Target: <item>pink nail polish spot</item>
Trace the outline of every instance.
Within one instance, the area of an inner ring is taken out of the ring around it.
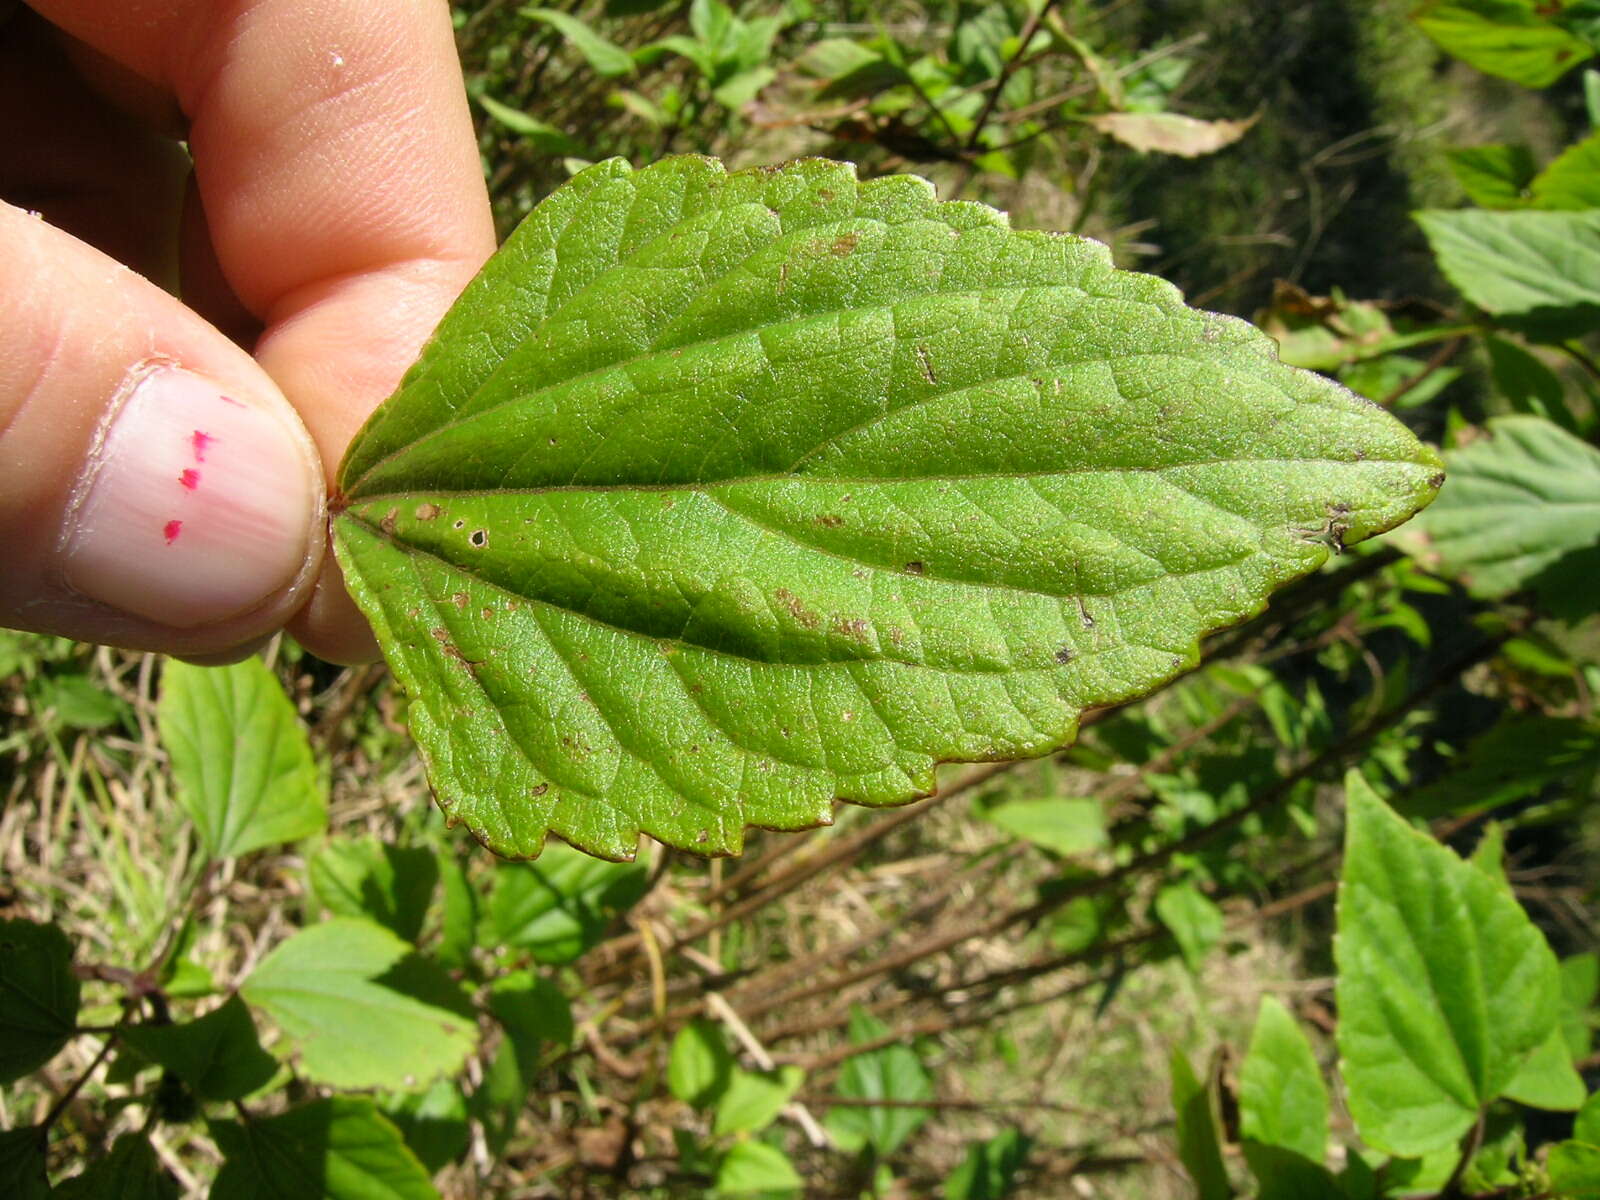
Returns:
[[[200,473],[195,469],[189,468],[182,471],[178,480],[184,488],[191,491],[196,489],[200,481]]]
[[[180,534],[182,526],[182,521],[176,519],[167,521],[163,530],[166,543],[170,545],[176,541]]]
[[[223,402],[237,408],[242,408],[246,407],[243,403],[223,394],[220,398]]]
[[[203,462],[208,448],[216,439],[205,432],[194,430],[191,440],[195,461]]]

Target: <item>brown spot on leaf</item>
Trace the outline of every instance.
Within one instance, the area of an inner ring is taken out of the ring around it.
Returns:
[[[864,619],[857,618],[853,619],[838,618],[832,625],[833,631],[848,638],[865,643],[871,641],[871,629],[869,623]]]
[[[822,525],[829,528],[836,528],[844,524],[843,518],[835,514],[824,514],[816,518],[817,522]]]
[[[477,529],[470,534],[468,539],[471,545],[476,548],[482,548],[486,546],[488,541],[488,535],[486,530],[481,529]]]
[[[1446,478],[1444,473],[1437,473],[1428,480],[1429,486],[1434,489],[1440,488],[1444,483]]]
[[[804,603],[787,588],[778,588],[773,595],[778,601],[791,615],[796,622],[808,629],[817,629],[822,621],[817,613],[805,607]]]
[[[549,783],[541,783],[529,789],[532,797],[539,797],[545,795],[549,789]]]
[[[1062,665],[1066,665],[1073,661],[1075,654],[1073,650],[1070,646],[1063,646],[1055,653],[1054,658],[1057,663]]]
[[[846,257],[853,253],[859,242],[859,236],[851,233],[842,235],[835,239],[829,248],[832,254],[839,257]]]
[[[470,599],[467,593],[463,592],[454,592],[451,597],[452,602],[459,610],[464,610]]]
[[[919,576],[925,574],[925,564],[918,560],[913,560],[906,563],[904,568],[906,573]]]
[[[933,369],[929,352],[926,346],[919,345],[914,348],[920,372],[929,385],[937,385],[937,378]]]
[[[441,511],[439,505],[429,502],[425,502],[418,505],[414,515],[418,521],[431,521],[438,517]]]
[[[387,535],[391,536],[395,533],[396,523],[399,513],[398,507],[391,507],[380,521],[380,528]]]

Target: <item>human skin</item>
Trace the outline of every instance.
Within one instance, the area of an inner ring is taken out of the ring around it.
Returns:
[[[359,424],[392,390],[445,310],[494,248],[493,228],[445,2],[426,0],[32,0],[23,8],[0,3],[0,319],[0,625],[219,662],[240,655],[282,627],[330,662],[357,662],[376,654],[369,628],[347,596],[326,541],[325,489]]]

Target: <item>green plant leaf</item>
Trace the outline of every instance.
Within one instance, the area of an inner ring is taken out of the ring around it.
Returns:
[[[244,1002],[236,994],[210,1013],[191,1022],[167,1025],[136,1025],[123,1028],[122,1038],[148,1060],[170,1069],[201,1099],[223,1101],[240,1099],[268,1083],[278,1068],[274,1059],[260,1045],[254,1023]]]
[[[717,1195],[740,1196],[787,1197],[800,1195],[804,1182],[785,1153],[779,1148],[760,1141],[747,1140],[735,1144],[723,1158],[718,1168],[716,1179]]]
[[[278,681],[260,660],[252,657],[225,667],[200,667],[170,659],[164,664],[158,718],[162,741],[170,757],[179,800],[194,822],[202,844],[212,858],[229,858],[272,844],[296,840],[321,831],[327,824],[325,789],[318,774],[304,728]]]
[[[736,1066],[720,1026],[705,1019],[696,1019],[680,1029],[672,1044],[668,1065],[668,1084],[673,1095],[681,1101],[701,1109],[713,1107],[726,1092]]]
[[[1524,1061],[1511,1081],[1504,1086],[1502,1094],[1508,1098],[1531,1107],[1555,1111],[1576,1111],[1582,1106],[1588,1092],[1568,1052],[1562,1027],[1558,1025],[1544,1042]]]
[[[1527,210],[1499,211],[1467,209],[1457,211],[1425,210],[1414,214],[1428,239],[1442,273],[1471,302],[1506,325],[1541,340],[1556,341],[1582,336],[1600,327],[1600,211],[1567,212]]]
[[[1190,970],[1199,972],[1207,955],[1224,934],[1224,918],[1218,907],[1189,881],[1180,881],[1161,888],[1155,897],[1154,906],[1157,916],[1172,934]]]
[[[302,1073],[316,1081],[343,1088],[416,1088],[458,1070],[476,1043],[477,1031],[471,1011],[456,987],[438,968],[413,954],[411,946],[380,925],[362,919],[336,918],[300,931],[260,961],[240,990],[245,999],[268,1014],[284,1033],[289,1048],[298,1051]]]
[[[1557,1030],[1560,1011],[1559,970],[1547,943],[1511,895],[1496,882],[1396,816],[1356,772],[1346,777],[1347,833],[1338,905],[1336,938],[1338,1037],[1350,1111],[1365,1142],[1393,1154],[1414,1157],[1451,1145],[1473,1125],[1483,1108],[1510,1084],[1526,1060]]]
[[[435,953],[442,966],[453,968],[465,966],[471,958],[479,922],[479,896],[460,861],[450,854],[441,852],[438,857],[442,902],[440,938]]]
[[[13,919],[0,921],[0,1083],[10,1083],[43,1065],[58,1053],[75,1032],[81,987],[71,968],[72,945],[58,926]]]
[[[1104,815],[1098,801],[1084,798],[1047,797],[1027,799],[1007,799],[980,809],[980,815],[1006,832],[1063,857],[1082,856],[1107,845]]]
[[[1593,1037],[1590,1021],[1600,987],[1600,958],[1590,951],[1561,959],[1560,966],[1563,998],[1566,1005],[1563,1020],[1563,1035],[1567,1044],[1569,1057],[1575,1061],[1585,1057],[1590,1053]]]
[[[355,439],[340,472],[335,541],[348,581],[412,702],[408,713],[442,806],[501,854],[536,855],[549,831],[602,857],[629,858],[640,832],[706,854],[738,851],[746,824],[793,830],[829,821],[836,797],[881,806],[930,792],[937,762],[1041,755],[1071,741],[1082,709],[1135,697],[1194,664],[1199,636],[1257,612],[1270,589],[1320,566],[1330,550],[1404,521],[1438,486],[1439,462],[1388,415],[1324,379],[1278,364],[1267,339],[1243,323],[1188,309],[1167,283],[1112,269],[1106,249],[1084,239],[1010,230],[1001,215],[972,203],[938,204],[926,182],[903,176],[858,182],[851,166],[815,160],[728,175],[712,160],[678,157],[636,172],[619,160],[590,167],[540,205],[458,302],[402,385]]]
[[[518,10],[523,17],[549,25],[557,30],[584,58],[595,71],[602,76],[613,77],[632,74],[635,62],[628,52],[598,33],[576,16],[553,9],[538,7],[525,7]]]
[[[1570,146],[1531,181],[1530,188],[1533,204],[1539,208],[1557,210],[1579,210],[1600,208],[1600,134],[1592,134]]]
[[[514,972],[496,979],[489,990],[489,1009],[505,1030],[508,1039],[515,1048],[520,1069],[525,1078],[531,1080],[536,1070],[541,1047],[545,1045],[562,1048],[571,1044],[575,1030],[570,1003],[554,982],[529,972]]]
[[[526,139],[540,151],[547,154],[565,156],[585,156],[588,152],[582,144],[556,127],[484,93],[474,98],[488,114],[508,130]]]
[[[1574,619],[1600,607],[1594,580],[1600,576],[1600,451],[1543,418],[1515,415],[1490,420],[1487,436],[1447,454],[1451,477],[1437,504],[1398,539],[1428,568],[1457,578],[1476,596],[1494,599],[1530,587],[1553,614]]]
[[[1012,1193],[1017,1174],[1025,1164],[1032,1145],[1032,1139],[1017,1129],[1007,1129],[987,1140],[969,1143],[965,1160],[944,1182],[945,1200],[1003,1200]]]
[[[759,1132],[771,1124],[804,1083],[805,1072],[797,1066],[784,1066],[772,1072],[753,1072],[735,1068],[717,1104],[713,1122],[713,1133],[717,1136]]]
[[[467,1105],[459,1086],[452,1080],[441,1079],[426,1091],[406,1094],[381,1103],[381,1111],[398,1129],[406,1145],[431,1175],[461,1158],[469,1147],[471,1139]]]
[[[1600,1146],[1600,1092],[1587,1098],[1575,1119],[1573,1135],[1576,1140],[1592,1145]]]
[[[1188,1059],[1180,1049],[1173,1047],[1170,1058],[1172,1100],[1175,1111],[1179,1158],[1195,1184],[1199,1200],[1230,1200],[1233,1195],[1221,1155],[1218,1127],[1210,1091],[1195,1074]]]
[[[439,877],[438,858],[426,847],[399,847],[368,836],[359,838],[338,838],[328,841],[308,863],[308,877],[313,892],[326,909],[338,916],[368,917],[411,943],[418,939]]]
[[[845,1062],[836,1085],[839,1096],[856,1099],[910,1101],[931,1099],[934,1094],[932,1083],[911,1045],[895,1044],[856,1054]],[[831,1107],[824,1123],[840,1147],[851,1152],[870,1145],[880,1157],[887,1157],[900,1147],[931,1115],[929,1108],[885,1107]],[[889,1033],[887,1025],[860,1007],[853,1007],[848,1028],[849,1041],[858,1045],[882,1038]]]
[[[119,1136],[108,1153],[92,1162],[83,1172],[57,1185],[53,1193],[56,1200],[178,1200],[180,1193],[177,1183],[161,1164],[147,1137],[132,1133]]]
[[[1239,1089],[1240,1137],[1246,1141],[1290,1150],[1317,1165],[1323,1163],[1328,1133],[1328,1096],[1311,1043],[1286,1007],[1272,995],[1262,998],[1246,1058],[1241,1068]]]
[[[1549,19],[1537,0],[1427,0],[1416,10],[1415,19],[1422,30],[1449,53],[1477,69],[1535,89],[1547,86],[1594,53],[1589,44]]]
[[[364,1097],[339,1096],[306,1104],[277,1116],[245,1122],[213,1122],[209,1129],[225,1159],[210,1192],[211,1200],[437,1200],[438,1194],[425,1169],[405,1144],[397,1128],[378,1111],[373,1101]]]
[[[565,845],[551,846],[537,862],[525,864],[503,864],[497,869],[487,911],[498,943],[529,950],[541,963],[571,962],[599,941],[614,917],[628,909],[642,895],[648,877],[641,866],[600,862]]]
[[[25,1126],[0,1132],[0,1193],[18,1200],[45,1200],[52,1194],[46,1171],[46,1130],[37,1126]]]
[[[1446,157],[1451,171],[1473,204],[1490,209],[1521,208],[1529,202],[1528,188],[1539,172],[1529,147],[1521,144],[1479,146],[1446,151]]]
[[[1547,1168],[1551,1182],[1563,1200],[1600,1200],[1600,1146],[1568,1141],[1552,1147],[1547,1160]]]

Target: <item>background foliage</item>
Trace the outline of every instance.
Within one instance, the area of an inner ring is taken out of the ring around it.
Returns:
[[[0,633],[0,1193],[11,1195],[522,1196],[1160,1196],[1600,1195],[1600,1101],[1593,1101],[1595,792],[1600,753],[1600,451],[1595,451],[1600,184],[1594,6],[1511,0],[1304,2],[662,4],[636,0],[536,7],[488,0],[455,8],[492,196],[503,232],[584,162],[697,151],[741,165],[816,153],[933,178],[941,193],[1007,208],[1016,226],[1080,230],[1109,242],[1120,264],[1166,275],[1201,305],[1257,318],[1292,362],[1332,374],[1445,446],[1452,479],[1425,517],[1281,594],[1264,615],[1207,643],[1202,667],[1138,706],[1094,714],[1078,747],[1046,761],[948,770],[939,798],[893,812],[840,809],[830,830],[753,837],[743,859],[709,862],[646,845],[636,864],[608,864],[556,845],[534,864],[496,861],[438,818],[403,730],[405,702],[381,667],[336,671],[282,643],[262,662],[209,671],[29,636]]]

